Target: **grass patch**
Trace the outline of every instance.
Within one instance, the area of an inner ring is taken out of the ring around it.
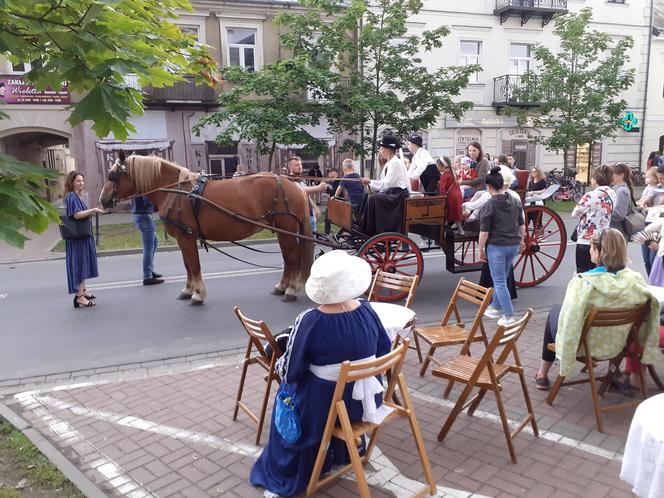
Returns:
[[[98,250],[102,251],[107,250],[142,249],[142,242],[140,232],[134,224],[113,224],[111,225],[101,225],[99,232],[99,245]],[[162,222],[156,220],[155,223],[160,247],[177,245],[175,239],[170,235],[166,238]],[[276,238],[275,234],[268,230],[263,230],[251,236],[248,240]],[[53,251],[62,252],[65,250],[65,244],[62,239],[53,247]]]
[[[98,250],[102,251],[109,250],[140,249],[143,247],[140,232],[134,224],[128,223],[122,224],[100,225],[99,245]],[[160,220],[155,220],[156,229],[160,247],[177,245],[175,239],[170,235],[166,240],[163,224]],[[245,240],[258,240],[276,238],[276,234],[268,230],[262,230]],[[64,240],[60,240],[51,251],[62,252],[66,249]],[[324,224],[322,221],[318,225],[318,232],[323,232]]]
[[[546,203],[546,206],[550,208],[558,213],[571,213],[576,205],[576,202],[572,201],[555,202],[551,200]]]
[[[0,418],[0,459],[1,465],[0,470],[3,480],[12,482],[14,486],[21,481],[25,484],[21,491],[6,487],[0,488],[0,498],[14,498],[22,495],[30,489],[34,490],[53,491],[43,496],[83,498],[84,496],[23,434],[5,421]]]

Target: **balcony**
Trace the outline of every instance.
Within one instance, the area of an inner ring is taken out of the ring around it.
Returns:
[[[542,17],[542,27],[546,26],[556,14],[564,14],[568,12],[567,4],[567,0],[496,0],[496,7],[494,11],[494,15],[499,15],[501,25],[512,15],[521,16],[521,26],[525,25],[532,16]]]
[[[149,86],[141,88],[135,75],[127,75],[125,78],[125,84],[135,89],[142,90],[146,105],[178,105],[182,106],[195,105],[214,105],[216,102],[216,97],[214,89],[206,85],[199,86],[195,84],[194,77],[188,76],[182,81],[176,82],[173,86],[160,88],[156,88]]]
[[[540,103],[533,86],[535,81],[532,77],[527,79],[519,75],[504,75],[499,77],[494,78],[494,94],[492,106],[497,108],[499,112],[500,109],[507,106],[516,107],[537,107]]]

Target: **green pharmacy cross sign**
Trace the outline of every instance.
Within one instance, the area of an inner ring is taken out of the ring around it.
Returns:
[[[640,128],[636,126],[639,122],[635,115],[631,112],[627,112],[625,116],[621,122],[624,130],[628,132],[636,132],[640,131]]]

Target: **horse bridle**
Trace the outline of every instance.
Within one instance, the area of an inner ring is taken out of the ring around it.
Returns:
[[[118,202],[117,193],[119,190],[119,186],[122,175],[128,175],[126,166],[117,159],[114,164],[109,171],[107,176],[107,180],[113,184],[113,194],[111,198],[112,206],[110,207],[115,207]]]

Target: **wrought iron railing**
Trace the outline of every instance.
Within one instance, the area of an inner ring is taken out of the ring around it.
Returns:
[[[505,75],[494,78],[494,104],[503,105],[536,105],[540,102],[535,88],[536,82],[536,78],[532,76],[526,77],[519,75]]]
[[[199,86],[195,84],[194,77],[187,76],[183,81],[176,82],[173,86],[159,88],[147,87],[143,89],[148,95],[146,100],[154,102],[195,102],[212,103],[216,101],[214,89],[206,85]]]
[[[501,9],[505,7],[522,7],[547,10],[567,10],[567,0],[496,0],[496,9]]]

